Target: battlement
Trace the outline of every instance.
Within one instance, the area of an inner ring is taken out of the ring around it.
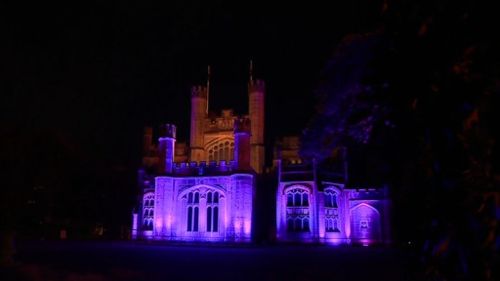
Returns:
[[[208,94],[208,90],[206,86],[202,86],[198,85],[196,86],[192,86],[191,89],[191,97],[198,97],[202,98],[207,99]]]
[[[386,198],[388,195],[388,191],[387,187],[375,188],[366,188],[348,187],[347,190],[349,190],[351,195],[351,200],[380,200]]]
[[[251,131],[251,122],[250,118],[246,117],[240,117],[234,120],[234,131],[235,133],[239,133],[243,132],[250,133]]]
[[[197,161],[185,162],[178,162],[174,163],[173,171],[171,172],[175,175],[192,176],[205,176],[225,174],[232,171],[236,170],[237,166],[236,161],[228,161],[222,160],[218,162],[214,161],[205,162],[207,161],[203,161],[195,162]]]
[[[250,82],[248,84],[248,89],[249,93],[256,92],[265,92],[265,82],[262,80],[250,80]]]
[[[171,138],[176,138],[176,126],[172,124],[163,124],[165,125],[161,125],[160,128],[159,134],[160,138],[166,138],[164,137]]]

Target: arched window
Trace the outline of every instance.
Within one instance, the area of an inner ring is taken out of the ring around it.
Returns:
[[[302,196],[302,206],[309,206],[308,194],[307,193],[303,193]]]
[[[142,228],[144,230],[152,230],[153,228],[153,223],[152,223],[154,215],[154,193],[150,192],[144,195],[143,200],[143,210],[142,215],[143,213],[143,218],[142,223],[143,221]]]
[[[218,231],[218,215],[219,215],[218,211],[218,207],[214,207],[213,210],[213,231],[216,232]]]
[[[332,207],[337,208],[338,208],[337,198],[337,194],[335,193],[334,192],[331,196],[331,203]]]
[[[234,140],[230,139],[232,140],[224,139],[226,140],[221,140],[205,148],[208,153],[208,158],[211,162],[211,160],[216,161],[218,162],[222,160],[229,161],[234,159]]]
[[[325,207],[338,208],[337,195],[336,191],[328,190],[326,191],[325,192]]]
[[[340,232],[339,226],[338,207],[338,194],[335,190],[330,188],[325,190],[324,194],[325,202],[325,228],[326,232]]]
[[[292,206],[302,206],[301,203],[301,194],[299,193],[295,193],[294,196],[294,205]]]
[[[187,231],[192,231],[192,222],[193,218],[192,216],[193,212],[192,211],[192,207],[188,207],[188,213],[187,217],[188,221],[187,222]]]
[[[292,193],[288,193],[287,196],[287,206],[293,206],[293,195]]]
[[[208,207],[207,210],[207,232],[211,232],[212,230],[212,207]]]
[[[310,232],[309,218],[310,214],[309,208],[310,194],[308,190],[304,188],[290,188],[285,192],[287,201],[287,208],[286,212],[287,218],[287,232]]]
[[[308,218],[304,218],[303,221],[303,230],[305,231],[309,231],[309,220]]]
[[[206,222],[207,228],[207,232],[217,232],[218,230],[218,223],[219,212],[218,214],[219,208],[218,209],[219,199],[219,192],[215,191],[216,192],[208,191],[207,194],[207,224]]]
[[[302,228],[302,220],[300,218],[296,218],[295,221],[294,230],[296,231],[300,231]]]
[[[309,196],[308,191],[307,191],[303,189],[292,189],[288,191],[287,192],[287,206],[300,207],[305,207],[309,206]]]
[[[194,207],[194,212],[193,227],[193,231],[196,232],[198,231],[198,225],[199,213],[199,209],[198,207]]]
[[[193,231],[194,232],[198,231],[199,219],[199,192],[191,192],[188,194],[187,211],[187,231],[189,232]]]

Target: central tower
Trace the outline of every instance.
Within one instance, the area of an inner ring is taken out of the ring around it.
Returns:
[[[208,88],[203,86],[195,86],[191,88],[191,115],[190,138],[190,160],[198,162],[205,160],[204,141],[204,123],[207,116]]]
[[[265,106],[265,82],[261,80],[253,80],[253,65],[250,61],[250,77],[248,85],[249,107],[249,115],[251,123],[251,134],[250,143],[251,147],[250,158],[251,167],[259,174],[263,172],[265,162],[264,139],[264,124],[265,118],[264,114]]]

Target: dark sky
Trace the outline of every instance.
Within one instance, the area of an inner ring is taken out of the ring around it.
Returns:
[[[118,2],[112,4],[86,1],[80,5],[73,3],[66,6],[46,3],[30,6],[23,2],[2,10],[3,26],[1,50],[2,65],[5,81],[2,92],[2,111],[5,129],[22,138],[48,138],[97,159],[106,159],[117,165],[132,165],[137,162],[141,147],[142,129],[144,125],[156,126],[165,122],[177,124],[180,142],[188,137],[189,121],[189,85],[205,82],[207,63],[212,66],[210,109],[235,108],[238,113],[246,113],[247,103],[246,85],[248,77],[248,61],[253,58],[256,76],[267,81],[267,103],[266,120],[268,142],[272,142],[275,136],[300,132],[314,111],[313,89],[322,68],[342,37],[352,32],[370,31],[376,28],[381,5],[378,1],[347,1],[323,4],[304,2],[297,4],[289,2],[280,6],[256,2],[188,1],[167,1],[161,6],[141,3],[129,4]]]

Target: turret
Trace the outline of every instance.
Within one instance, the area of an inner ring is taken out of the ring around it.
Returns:
[[[249,118],[237,118],[234,122],[234,142],[235,146],[234,153],[234,160],[236,161],[237,169],[242,170],[247,170],[251,169],[250,156],[250,151],[251,147],[250,144],[250,140],[251,132],[250,134],[251,126],[251,122]]]
[[[172,173],[174,161],[174,157],[176,136],[176,126],[171,124],[167,124],[160,126],[159,143],[159,159],[160,157],[159,166],[159,172],[163,173]]]
[[[204,122],[207,117],[207,93],[208,95],[207,87],[201,86],[193,86],[191,89],[191,116],[190,139],[190,161],[200,161],[205,160],[204,153],[204,141],[203,137],[204,127]]]
[[[258,173],[262,173],[265,161],[264,142],[264,113],[265,107],[264,103],[265,99],[265,82],[261,80],[254,80],[251,74],[248,86],[249,100],[249,114],[251,122],[251,138],[250,142],[251,148],[251,167]]]

